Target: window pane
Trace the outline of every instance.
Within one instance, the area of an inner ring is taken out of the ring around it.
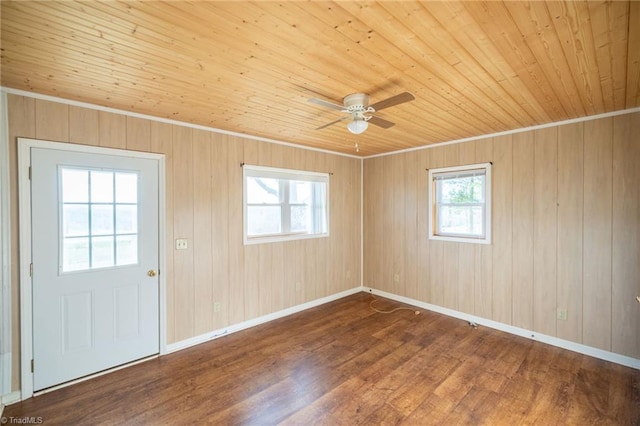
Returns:
[[[116,173],[115,179],[116,181],[116,203],[137,203],[138,176],[137,173]]]
[[[309,206],[304,205],[302,206],[291,206],[291,231],[296,232],[305,232],[312,233],[311,220],[311,210]]]
[[[113,172],[95,171],[91,171],[91,202],[95,203],[100,202],[106,202],[110,203],[113,202]]]
[[[116,205],[116,234],[137,233],[137,205]]]
[[[77,202],[81,203],[85,203],[89,201],[88,178],[88,170],[66,169],[62,169],[61,173],[62,175],[62,203],[73,203]]]
[[[65,238],[63,241],[63,271],[73,271],[89,269],[89,238]]]
[[[247,228],[248,235],[258,235],[273,234],[282,232],[281,227],[281,206],[248,206],[247,209]]]
[[[323,174],[308,172],[245,165],[243,169],[244,186],[245,244],[251,244],[270,241],[280,241],[307,238],[315,235],[324,236],[328,231],[327,195],[328,191],[328,174]]]
[[[250,204],[275,204],[280,203],[280,196],[279,179],[270,178],[247,177],[247,202]]]
[[[89,236],[89,223],[88,204],[65,204],[63,207],[63,237],[82,236]]]
[[[484,201],[484,176],[468,176],[470,177],[452,178],[443,178],[437,180],[438,186],[438,192],[439,202],[448,203],[476,203]]]
[[[116,239],[117,248],[116,251],[117,255],[116,264],[119,265],[124,265],[137,264],[138,260],[138,254],[137,235],[127,235],[125,236],[117,236]]]
[[[138,172],[120,172],[100,170],[60,169],[63,202],[61,204],[62,228],[60,234],[64,239],[62,243],[61,268],[63,272],[85,270],[138,263],[138,208],[137,204],[138,184]]]
[[[291,181],[290,190],[290,204],[310,204],[312,201],[311,195],[312,193],[312,182],[296,181]]]
[[[439,205],[438,230],[439,234],[471,235],[480,237],[484,235],[483,224],[483,210],[482,206],[459,206]]]
[[[327,184],[325,183],[318,182],[313,184],[313,206],[312,204],[313,212],[312,216],[313,226],[313,232],[318,233],[326,233],[328,229],[327,224]]]
[[[114,266],[114,236],[108,236],[106,237],[96,237],[92,238],[92,267],[94,268]]]
[[[110,205],[91,205],[91,230],[92,235],[108,235],[114,233],[113,222],[113,205],[109,204]]]

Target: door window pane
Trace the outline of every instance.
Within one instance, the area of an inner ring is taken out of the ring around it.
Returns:
[[[63,244],[63,271],[72,271],[85,270],[90,268],[89,253],[89,238],[65,238]]]
[[[114,236],[107,236],[105,237],[93,237],[91,243],[92,248],[91,252],[92,260],[92,268],[101,268],[114,266]]]
[[[124,234],[137,233],[137,205],[116,205],[116,234]]]
[[[88,206],[85,204],[63,204],[63,231],[62,233],[64,237],[70,237],[85,236],[89,234],[89,221]]]
[[[62,201],[65,203],[85,203],[89,201],[89,174],[87,170],[69,169],[62,169],[61,177]]]
[[[91,225],[92,235],[112,235],[114,229],[113,206],[112,204],[100,204],[96,205],[91,205]]]
[[[96,203],[112,203],[113,199],[114,185],[112,172],[96,171],[91,171],[90,175],[91,179],[91,202]]]
[[[66,272],[138,264],[138,173],[70,168],[61,168],[59,174],[61,193],[60,199],[61,271]]]

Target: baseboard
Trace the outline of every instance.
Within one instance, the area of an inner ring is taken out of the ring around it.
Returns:
[[[4,409],[4,406],[10,405],[14,403],[19,402],[21,399],[21,394],[20,390],[18,390],[1,396],[0,399],[0,404]]]
[[[600,359],[640,370],[640,360],[630,357],[596,348],[536,332],[465,313],[401,296],[367,287],[364,287],[364,291],[390,299],[463,320],[526,338]]]
[[[351,289],[335,294],[298,305],[260,317],[247,321],[216,330],[174,343],[168,344],[166,350],[167,354],[188,348],[230,334],[272,321],[281,318],[330,302],[337,300],[350,295],[364,291],[362,287],[356,287]]]

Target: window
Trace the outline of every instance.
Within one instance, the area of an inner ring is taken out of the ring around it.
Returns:
[[[429,170],[429,201],[430,205],[429,218],[430,239],[487,244],[491,244],[491,163],[478,164]]]
[[[61,272],[69,272],[137,264],[138,260],[138,174],[134,172],[124,172],[63,167],[59,171],[60,198]]]
[[[328,236],[328,174],[243,165],[244,193],[244,244],[301,239]]]

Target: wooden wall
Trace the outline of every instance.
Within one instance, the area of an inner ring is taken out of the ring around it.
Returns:
[[[399,295],[624,355],[640,359],[640,306],[634,299],[640,292],[640,112],[399,154],[367,159],[364,164],[364,285]],[[427,168],[493,161],[493,244],[485,245],[431,241],[427,237]],[[567,321],[557,319],[557,309],[567,309]]]
[[[166,154],[167,228],[167,266],[164,272],[167,280],[168,344],[360,286],[361,160],[219,134],[212,132],[14,95],[8,95],[11,168],[13,327],[13,390],[19,389],[19,283],[17,170],[16,137],[25,137]],[[242,232],[242,163],[334,173],[330,179],[330,237],[290,242],[244,246]],[[175,238],[188,238],[189,250],[173,251]],[[214,312],[214,303],[221,303],[221,312]]]
[[[640,306],[634,301],[640,287],[640,112],[481,140],[364,160],[364,285],[378,289],[640,359]],[[11,175],[13,323],[13,390],[19,389],[18,214],[16,136],[161,153],[167,156],[167,237],[168,343],[175,342],[358,286],[360,282],[360,160],[274,144],[15,95],[8,95]],[[242,183],[241,163],[331,172],[331,234],[330,238],[246,246],[242,242]],[[427,240],[427,168],[493,161],[493,244],[487,246]],[[189,250],[173,251],[175,238],[189,238]],[[569,311],[567,321],[556,320],[557,308]],[[221,303],[221,312],[214,312],[213,303]]]

